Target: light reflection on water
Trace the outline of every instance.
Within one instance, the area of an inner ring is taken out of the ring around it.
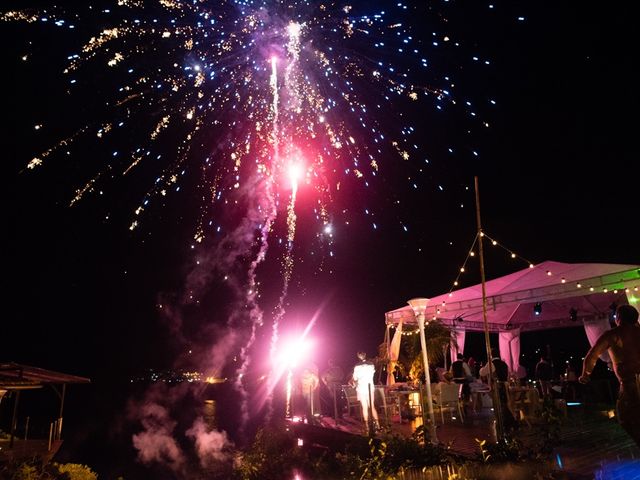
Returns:
[[[640,478],[640,460],[634,459],[629,460],[625,460],[609,462],[605,463],[600,469],[595,472],[594,478],[597,480],[626,480]]]
[[[207,399],[204,403],[203,408],[203,419],[206,426],[208,430],[212,430],[217,429],[217,424],[216,413],[217,405],[216,400],[211,399]]]

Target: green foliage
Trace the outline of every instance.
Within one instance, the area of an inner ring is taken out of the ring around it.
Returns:
[[[309,460],[301,449],[296,447],[296,438],[283,424],[263,428],[259,430],[251,447],[245,453],[241,453],[236,457],[235,473],[236,477],[245,480],[262,479],[267,480],[293,477],[290,473],[302,468],[309,464]]]
[[[402,375],[416,381],[424,378],[424,369],[421,350],[420,338],[418,333],[404,337],[401,343],[397,367]],[[445,350],[451,343],[456,344],[456,339],[449,327],[438,321],[431,321],[425,325],[425,335],[427,348],[429,355],[429,361],[436,364],[442,360],[444,355]],[[388,355],[386,343],[381,343],[378,348],[378,354],[373,361],[380,372],[388,364]],[[405,331],[410,331],[410,329],[405,329]]]
[[[480,460],[484,463],[494,463],[517,462],[523,460],[521,454],[523,451],[522,444],[516,437],[504,437],[506,438],[495,443],[488,443],[485,441],[476,440],[480,448]]]
[[[561,413],[550,399],[545,399],[539,413],[541,419],[531,429],[523,432],[512,432],[502,440],[496,443],[490,443],[476,439],[480,450],[479,460],[484,463],[494,464],[512,462],[526,462],[530,461],[543,462],[548,461],[552,456],[554,448],[560,443],[560,429],[562,418]]]
[[[417,434],[410,438],[388,434],[380,438],[356,438],[341,451],[333,452],[328,449],[308,447],[298,447],[293,433],[282,427],[260,430],[250,449],[237,457],[235,477],[244,480],[293,478],[297,471],[304,479],[330,480],[335,479],[384,480],[398,478],[399,472],[409,469],[420,469],[435,465],[443,465],[453,459],[447,448],[424,442],[424,433],[419,430]]]
[[[537,441],[531,448],[532,453],[531,457],[542,460],[550,457],[554,449],[560,442],[560,429],[562,421],[562,415],[560,411],[554,404],[552,399],[545,398],[542,404],[540,415],[541,421],[537,423],[535,434]]]
[[[5,478],[13,480],[97,480],[98,476],[88,466],[70,463],[64,464],[52,463],[43,465],[41,462],[28,462],[4,465],[0,472],[0,478]]]
[[[429,362],[433,364],[437,364],[443,359],[445,348],[453,342],[455,345],[455,337],[449,327],[443,324],[439,321],[432,321],[425,325],[425,332],[426,344],[429,356]],[[414,380],[422,380],[424,377],[424,369],[420,339],[418,334],[407,336],[401,345],[399,360],[403,370],[409,372],[409,377]]]
[[[18,466],[12,476],[11,475],[12,480],[40,480],[41,476],[40,470],[36,466],[25,463]]]
[[[491,454],[490,454],[488,449],[487,448],[487,441],[485,440],[479,440],[478,438],[474,438],[475,442],[478,444],[480,451],[480,455],[483,463],[487,463],[489,462],[491,458]]]
[[[337,455],[342,463],[342,468],[334,472],[335,476],[329,478],[355,478],[363,480],[397,479],[399,473],[409,470],[422,470],[435,465],[443,465],[451,461],[453,457],[449,454],[448,449],[440,445],[433,445],[423,441],[424,436],[419,433],[409,438],[396,435],[387,435],[380,439],[369,439],[369,451],[364,455],[342,454]]]
[[[61,475],[60,478],[64,478],[70,480],[97,480],[98,477],[96,473],[92,471],[89,467],[84,465],[71,463],[64,464],[60,464],[54,463],[53,465],[58,471]]]

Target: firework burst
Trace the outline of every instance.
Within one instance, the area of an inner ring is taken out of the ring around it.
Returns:
[[[294,241],[301,208],[318,222],[316,238],[325,257],[332,257],[333,227],[337,222],[349,223],[353,212],[362,211],[372,219],[368,222],[374,230],[380,226],[365,196],[350,198],[350,192],[375,186],[387,172],[399,170],[410,171],[407,184],[416,187],[416,175],[428,162],[417,129],[403,110],[459,108],[473,126],[486,127],[487,123],[479,119],[473,104],[455,95],[456,79],[449,72],[433,70],[429,55],[443,56],[442,50],[462,47],[446,29],[446,17],[422,6],[381,2],[374,7],[361,1],[353,4],[315,2],[164,0],[152,3],[133,0],[119,0],[110,7],[91,5],[72,12],[54,7],[40,11],[12,11],[2,14],[3,21],[63,30],[66,38],[84,38],[68,56],[63,74],[73,106],[88,105],[61,114],[66,136],[25,161],[25,172],[35,172],[91,146],[97,160],[81,164],[82,178],[68,202],[72,205],[108,189],[118,178],[136,176],[152,178],[132,212],[129,229],[138,230],[146,213],[168,204],[186,182],[195,183],[201,205],[193,235],[194,245],[210,240],[219,246],[209,262],[202,262],[201,268],[214,268],[227,278],[234,265],[229,250],[239,250],[250,256],[244,278],[237,282],[241,293],[239,301],[248,312],[250,333],[241,353],[241,375],[246,372],[249,350],[263,321],[258,270],[268,254],[270,239],[277,239],[283,281],[272,316],[271,348],[274,352],[294,263]],[[242,219],[224,223],[229,211],[239,211]],[[489,64],[475,55],[472,62]],[[189,296],[198,294],[188,287]],[[22,60],[31,61],[30,52]]]

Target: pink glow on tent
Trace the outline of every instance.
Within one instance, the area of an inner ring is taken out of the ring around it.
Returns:
[[[640,265],[600,264],[572,264],[547,261],[536,265],[486,282],[487,320],[492,331],[502,330],[520,327],[524,331],[530,331],[583,325],[581,321],[604,317],[609,314],[611,305],[637,302],[640,297]],[[426,313],[427,319],[437,318],[447,325],[455,324],[469,331],[483,331],[482,300],[482,285],[478,284],[473,286],[430,298]],[[411,307],[406,306],[386,313],[386,324],[397,324],[401,318],[404,323],[416,323]],[[540,314],[536,315],[533,308],[537,302],[541,304]],[[573,321],[570,313],[573,308],[578,312]]]

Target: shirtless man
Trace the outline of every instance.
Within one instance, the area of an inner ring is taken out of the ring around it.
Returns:
[[[584,361],[582,374],[578,381],[586,384],[598,357],[608,349],[613,363],[614,371],[620,383],[619,397],[617,402],[618,420],[621,425],[640,447],[640,325],[638,321],[638,312],[632,305],[619,305],[616,311],[616,327],[602,334],[587,354]]]

